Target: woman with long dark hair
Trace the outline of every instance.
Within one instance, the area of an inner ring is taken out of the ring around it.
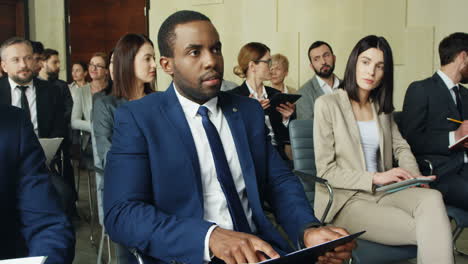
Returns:
[[[344,227],[352,233],[357,231],[366,230],[363,239],[389,245],[418,245],[418,263],[453,263],[452,242],[450,226],[441,194],[437,191],[427,188],[409,188],[392,193],[376,192],[376,187],[417,177],[422,177],[415,159],[407,142],[403,139],[393,118],[393,61],[391,49],[385,38],[372,35],[360,40],[352,51],[347,64],[341,88],[337,92],[319,97],[315,104],[314,133],[314,143],[317,175],[327,180],[335,188],[335,199],[326,220],[327,223]],[[319,217],[323,213],[328,201],[328,194],[324,187],[316,184],[315,211]],[[397,168],[393,167],[394,159],[398,164]]]

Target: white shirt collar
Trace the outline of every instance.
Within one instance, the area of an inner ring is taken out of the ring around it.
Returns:
[[[267,95],[265,87],[262,83],[262,94],[260,95],[257,94],[257,91],[253,90],[249,85],[247,81],[245,82],[247,87],[248,87],[249,91],[250,94],[254,94],[252,95],[257,99],[267,99],[268,97],[268,93]]]
[[[185,114],[190,117],[193,118],[198,115],[197,114],[198,110],[200,106],[199,104],[188,99],[181,95],[178,91],[174,82],[172,82],[177,97],[180,103]],[[219,110],[218,105],[217,107],[218,97],[216,96],[205,103],[202,105],[208,108],[209,112],[213,115],[217,115]]]
[[[15,90],[17,86],[21,86],[22,85],[18,84],[15,82],[10,78],[8,78],[8,79],[11,89],[12,92],[15,91]],[[32,91],[36,90],[34,88],[33,82],[32,80],[27,84],[23,86],[27,86],[29,87],[31,91]]]
[[[317,75],[315,76],[317,76],[317,80],[321,88],[325,87],[323,86],[329,85],[323,80],[322,79],[322,78]],[[336,76],[335,74],[334,76],[334,80],[333,87],[331,87],[334,91],[334,89],[338,88],[339,84],[339,80]]]
[[[439,69],[437,72],[437,73],[443,81],[449,90],[451,90],[454,86],[458,86],[458,84],[455,84],[444,72]]]

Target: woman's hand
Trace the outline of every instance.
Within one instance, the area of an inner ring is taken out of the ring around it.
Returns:
[[[251,95],[250,93],[249,98],[257,99],[256,100],[260,102],[261,105],[264,110],[268,108],[269,106],[270,108],[270,100],[268,99],[259,99],[255,98],[255,97],[252,93]]]
[[[284,121],[288,120],[294,112],[295,110],[295,104],[289,103],[291,102],[286,102],[286,104],[280,104],[280,105],[276,107],[276,109],[282,116]]]
[[[373,184],[378,185],[386,185],[392,183],[410,179],[414,178],[411,174],[411,173],[406,170],[402,168],[394,168],[385,172],[377,173],[374,174],[373,180]]]

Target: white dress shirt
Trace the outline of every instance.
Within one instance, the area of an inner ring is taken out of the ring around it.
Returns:
[[[26,96],[28,100],[30,113],[31,121],[32,122],[35,134],[38,135],[38,127],[37,114],[36,99],[36,95],[35,88],[33,84],[33,80],[29,84],[23,85],[29,87],[26,91]],[[21,86],[15,82],[10,78],[8,78],[11,89],[11,105],[14,106],[21,108],[21,90],[16,86]]]
[[[265,86],[262,85],[262,94],[258,94],[257,91],[256,91],[249,86],[248,82],[246,82],[246,86],[248,87],[250,95],[251,93],[255,99],[259,100],[268,99],[268,95],[266,91]],[[265,115],[265,123],[269,130],[269,135],[271,139],[271,142],[273,146],[277,146],[277,143],[275,139],[275,135],[272,127],[270,119],[268,115]],[[287,127],[290,119],[288,118],[287,120],[282,122],[285,127]]]
[[[459,84],[455,84],[445,73],[440,70],[438,70],[437,73],[441,78],[448,88],[453,100],[454,100],[455,105],[457,105],[455,91],[452,89],[456,86],[460,87],[459,86]],[[449,144],[451,145],[455,143],[456,142],[455,137],[455,133],[456,132],[452,131],[450,132],[449,133]],[[468,163],[468,157],[466,153],[464,155],[464,163]]]
[[[330,94],[334,92],[338,87],[340,83],[339,79],[338,79],[335,74],[334,77],[333,87],[332,87],[318,76],[317,75],[317,80],[321,88],[325,95],[326,94]]]
[[[173,84],[176,95],[181,105],[193,137],[197,153],[200,166],[200,172],[203,191],[204,211],[204,219],[207,221],[217,223],[208,230],[205,239],[205,246],[204,259],[207,263],[211,260],[209,250],[209,238],[216,225],[225,229],[233,230],[233,224],[227,204],[227,201],[218,180],[214,161],[208,139],[203,125],[201,116],[197,114],[200,105],[186,98],[179,94],[175,85]],[[230,130],[229,125],[220,108],[217,104],[219,98],[215,97],[204,104],[209,110],[209,118],[218,131],[226,156],[228,163],[239,197],[250,227],[254,233],[256,229],[252,219],[252,211],[249,205],[241,167],[233,137]]]

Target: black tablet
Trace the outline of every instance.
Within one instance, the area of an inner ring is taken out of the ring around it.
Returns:
[[[296,251],[276,259],[272,259],[268,260],[258,263],[259,264],[263,263],[267,264],[309,264],[317,262],[318,257],[323,255],[327,252],[332,250],[337,247],[345,244],[355,239],[366,232],[362,231],[357,233],[356,233],[334,240],[312,247]]]
[[[298,94],[293,94],[277,93],[270,98],[270,107],[266,109],[265,110],[266,113],[269,113],[271,111],[276,111],[276,107],[280,105],[280,104],[284,104],[287,102],[294,103],[302,96]]]

